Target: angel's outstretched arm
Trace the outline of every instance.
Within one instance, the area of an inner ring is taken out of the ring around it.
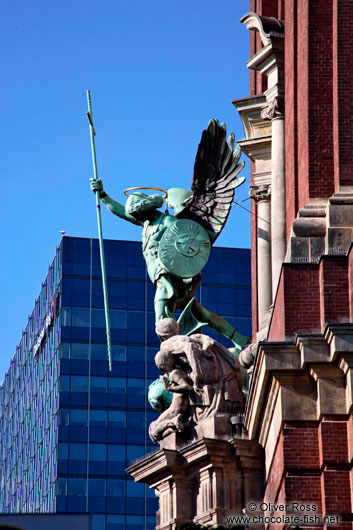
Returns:
[[[142,224],[127,213],[124,206],[107,195],[103,188],[103,182],[99,179],[90,179],[91,188],[94,193],[98,192],[101,200],[110,211],[115,215],[136,225]]]

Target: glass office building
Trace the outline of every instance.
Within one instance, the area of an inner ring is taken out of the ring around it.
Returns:
[[[152,362],[160,344],[154,332],[153,287],[147,276],[140,243],[106,240],[105,247],[112,329],[112,372],[108,371],[105,324],[98,240],[64,237],[57,251],[0,390],[0,443],[1,457],[0,512],[7,513],[54,512],[59,513],[92,513],[92,530],[145,530],[154,528],[157,503],[154,493],[142,484],[137,484],[124,472],[127,466],[156,448],[148,438],[148,425],[157,415],[148,404],[146,397],[149,384],[160,374]],[[203,281],[197,296],[206,307],[224,316],[242,333],[251,335],[250,300],[250,250],[217,247],[213,249],[203,273]]]

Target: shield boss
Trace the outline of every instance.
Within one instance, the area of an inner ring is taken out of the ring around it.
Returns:
[[[179,219],[168,227],[161,239],[159,247],[159,258],[163,266],[169,273],[182,278],[192,278],[200,272],[208,260],[210,252],[210,239],[205,229],[200,225],[192,220],[184,219]]]

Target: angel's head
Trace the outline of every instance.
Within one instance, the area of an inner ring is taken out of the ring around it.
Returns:
[[[182,211],[185,207],[185,206],[184,202],[193,195],[190,191],[178,188],[170,188],[168,191],[168,205],[174,209],[174,211],[175,215],[176,215]]]
[[[125,207],[126,213],[136,218],[142,217],[143,215],[159,208],[163,205],[164,198],[159,194],[147,195],[141,192],[136,192],[128,196]]]

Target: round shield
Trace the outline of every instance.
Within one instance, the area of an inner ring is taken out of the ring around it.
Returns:
[[[159,247],[159,258],[163,266],[169,273],[182,278],[191,278],[197,275],[208,261],[211,246],[209,237],[205,229],[196,222],[186,219],[178,219],[172,225],[168,227],[161,239]]]

